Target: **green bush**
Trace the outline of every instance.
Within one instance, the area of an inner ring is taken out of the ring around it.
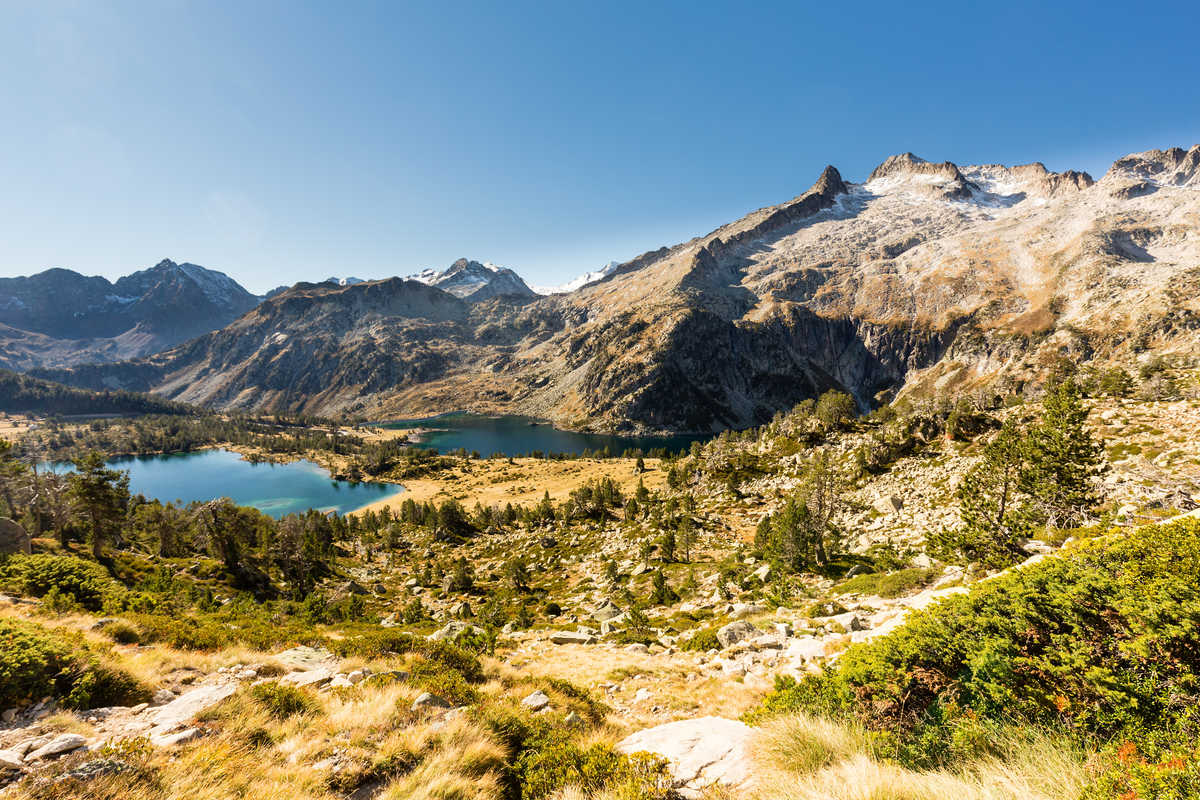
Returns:
[[[936,568],[910,568],[888,573],[872,573],[859,575],[847,581],[836,588],[837,593],[842,594],[856,593],[861,594],[871,594],[886,598],[895,598],[925,586],[940,573]]]
[[[367,658],[378,658],[389,655],[419,654],[428,660],[446,667],[460,674],[467,682],[478,683],[484,680],[482,665],[477,655],[465,649],[445,641],[433,640],[392,629],[378,629],[356,636],[330,642],[329,647],[338,655],[343,657],[356,656]]]
[[[296,687],[271,681],[252,686],[249,691],[252,698],[270,714],[279,719],[285,719],[314,711],[317,707],[316,701],[306,692]]]
[[[100,610],[104,605],[106,597],[123,593],[124,589],[112,579],[102,565],[71,556],[43,554],[13,556],[0,569],[0,580],[20,593],[40,598],[52,593],[60,601],[68,595],[78,604],[90,610]]]
[[[410,667],[410,682],[424,690],[444,699],[456,706],[475,704],[479,699],[479,693],[466,679],[462,673],[442,663],[430,660],[422,656],[417,658]]]
[[[140,635],[137,629],[128,623],[122,621],[118,621],[107,626],[103,630],[104,634],[117,643],[122,644],[137,644],[140,640]]]
[[[1189,520],[1088,541],[1068,552],[974,586],[968,594],[951,597],[935,607],[914,613],[903,627],[872,642],[853,646],[825,673],[798,681],[783,679],[752,718],[792,710],[858,717],[869,727],[892,736],[899,759],[916,767],[949,762],[980,726],[995,721],[1064,729],[1078,740],[1106,740],[1147,730],[1187,726],[1196,731],[1188,712],[1200,699],[1200,582],[1200,521]]]
[[[656,800],[672,796],[666,776],[665,762],[642,755],[628,756],[617,752],[609,744],[599,743],[584,747],[557,732],[543,731],[533,737],[515,759],[512,769],[520,790],[520,800],[538,800],[550,796],[565,786],[577,787],[589,795],[608,789],[621,797]]]
[[[681,650],[692,652],[703,652],[714,649],[721,649],[720,643],[717,637],[718,628],[712,627],[699,630],[690,638],[685,640],[681,640],[679,646]]]
[[[66,707],[87,708],[117,704],[130,705],[149,699],[149,692],[127,673],[103,662],[97,653],[91,650],[81,635],[54,632],[36,624],[14,620],[0,620],[0,706],[7,707],[20,705],[47,696],[59,698]]]

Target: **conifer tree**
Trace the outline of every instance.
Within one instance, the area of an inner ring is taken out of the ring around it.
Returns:
[[[966,473],[957,490],[963,524],[961,528],[931,536],[932,543],[947,555],[957,560],[982,563],[990,567],[1003,567],[1015,562],[1021,554],[1020,540],[1028,534],[1029,514],[1019,488],[1020,477],[1026,466],[1022,431],[1009,422],[984,449],[982,461]]]
[[[1094,480],[1104,473],[1103,450],[1086,427],[1088,411],[1073,380],[1068,379],[1058,384],[1045,398],[1041,422],[1030,431],[1026,446],[1026,465],[1020,477],[1020,488],[1030,496],[1038,520],[1052,527],[1069,527],[1083,525],[1099,502]]]

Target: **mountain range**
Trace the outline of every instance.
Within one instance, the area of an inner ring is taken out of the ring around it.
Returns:
[[[830,165],[807,191],[688,241],[652,250],[564,293],[540,296],[510,271],[462,259],[444,273],[357,283],[300,284],[266,300],[226,326],[160,353],[120,363],[38,373],[79,386],[132,388],[214,407],[387,417],[420,415],[458,409],[530,414],[570,427],[625,431],[710,431],[762,422],[779,410],[834,387],[851,393],[863,409],[898,393],[1019,392],[1061,364],[1135,362],[1147,352],[1195,354],[1200,321],[1200,145],[1137,153],[1117,160],[1099,181],[1080,171],[1052,172],[1039,163],[1016,166],[932,163],[907,153],[885,159],[862,183],[849,182]]]
[[[225,274],[192,264],[163,260],[153,267],[124,276],[113,283],[102,277],[88,277],[67,269],[51,269],[29,277],[0,278],[0,368],[27,369],[36,366],[67,366],[80,363],[129,359],[155,352],[224,326],[257,304],[259,300]]]

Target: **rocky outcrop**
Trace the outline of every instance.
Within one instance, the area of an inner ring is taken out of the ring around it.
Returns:
[[[0,518],[0,555],[9,555],[21,553],[26,554],[31,553],[31,538],[29,533],[18,523],[8,518]]]
[[[701,797],[703,792],[710,787],[722,787],[726,789],[747,789],[752,786],[755,770],[749,749],[755,730],[738,721],[717,717],[704,717],[669,723],[637,732],[617,744],[617,751],[628,754],[643,752],[655,754],[668,760],[676,791],[684,797]]]

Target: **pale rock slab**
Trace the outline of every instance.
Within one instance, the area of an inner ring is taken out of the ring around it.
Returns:
[[[618,743],[617,750],[623,753],[649,752],[666,758],[677,789],[684,797],[697,798],[705,788],[716,785],[737,789],[746,789],[752,787],[755,768],[749,753],[749,744],[755,733],[754,729],[738,721],[712,716],[674,722],[639,731]]]

